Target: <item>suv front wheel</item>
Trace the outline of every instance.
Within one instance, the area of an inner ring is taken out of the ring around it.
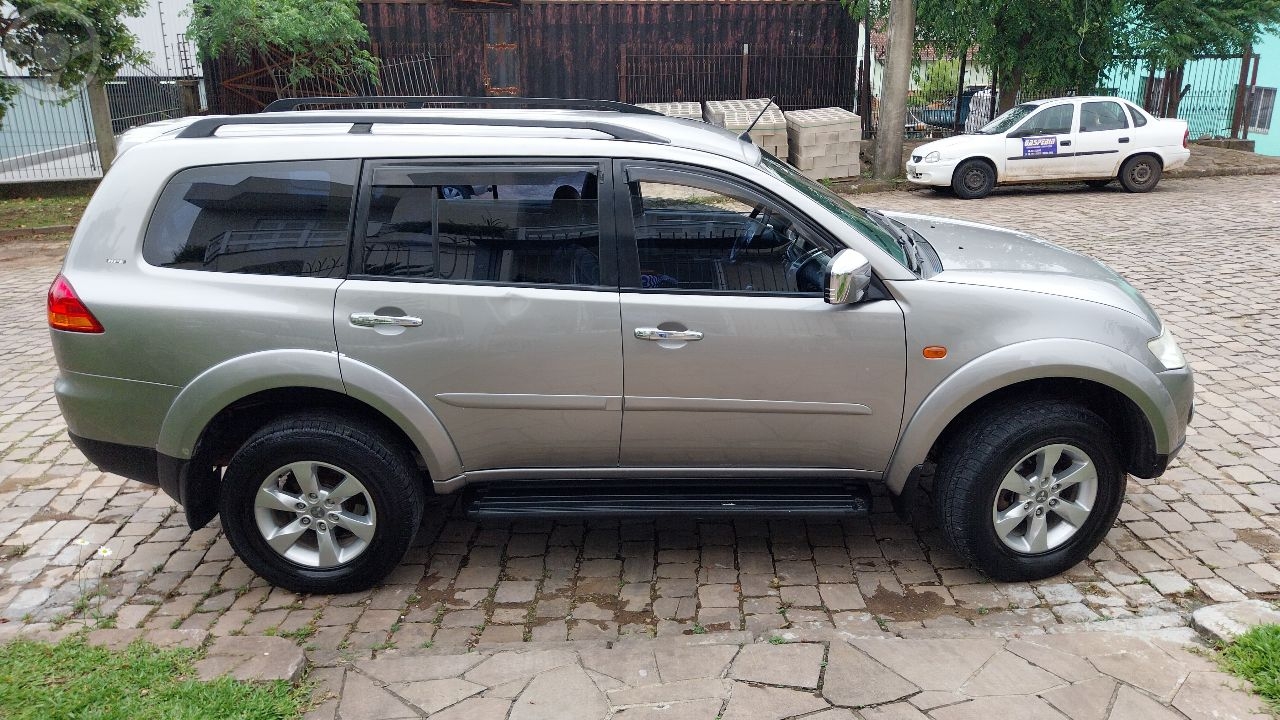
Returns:
[[[260,429],[235,453],[224,474],[220,503],[221,522],[235,551],[249,567],[273,584],[300,593],[347,593],[369,588],[396,567],[409,548],[423,515],[424,491],[411,459],[403,449],[372,428],[329,415],[315,414],[282,418]]]
[[[1020,581],[1045,578],[1065,571],[1082,561],[1112,526],[1122,501],[1125,478],[1111,431],[1103,419],[1086,408],[1068,402],[1041,400],[990,412],[975,419],[950,442],[939,459],[935,480],[934,503],[940,526],[958,552],[990,577],[1002,581]]]

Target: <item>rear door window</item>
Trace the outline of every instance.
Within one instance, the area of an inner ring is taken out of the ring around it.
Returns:
[[[1126,129],[1130,126],[1125,113],[1117,101],[1092,101],[1082,103],[1080,128],[1080,132],[1095,132]]]
[[[362,275],[432,281],[581,286],[600,286],[612,283],[608,262],[602,263],[598,165],[459,168],[383,165],[373,169],[364,221],[360,265]]]
[[[219,272],[320,277],[342,277],[346,275],[354,191],[360,174],[357,159],[224,165],[192,168],[176,174],[164,189],[149,222],[143,244],[143,258],[152,266]]]

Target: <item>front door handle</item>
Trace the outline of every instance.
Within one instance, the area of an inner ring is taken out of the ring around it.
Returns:
[[[395,316],[379,315],[372,313],[352,313],[349,318],[351,324],[360,327],[396,326],[403,327],[418,327],[422,325],[422,318],[407,316]]]
[[[1123,137],[1119,138],[1118,142],[1122,144],[1125,144],[1130,142],[1130,138],[1128,137]]]
[[[1064,147],[1071,146],[1072,142],[1071,140],[1061,140],[1060,145]]]
[[[697,341],[703,339],[704,335],[701,331],[685,330],[681,331],[663,330],[656,328],[635,328],[634,335],[637,339],[653,341]]]

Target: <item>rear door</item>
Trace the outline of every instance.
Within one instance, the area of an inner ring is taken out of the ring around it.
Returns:
[[[597,187],[607,184],[611,167],[594,160],[466,164],[435,161],[366,162],[351,274],[338,290],[334,317],[339,351],[344,356],[379,368],[416,393],[443,422],[467,470],[531,467],[610,466],[617,464],[621,421],[622,365],[612,223],[601,224]]]
[[[1024,181],[1062,179],[1071,177],[1076,170],[1075,153],[1076,136],[1074,130],[1075,102],[1068,101],[1041,108],[1006,136],[1006,172],[1002,179]]]
[[[1077,166],[1081,177],[1097,178],[1116,177],[1120,160],[1127,155],[1127,150],[1133,147],[1133,131],[1126,113],[1118,102],[1107,100],[1103,101],[1086,101],[1081,104]]]

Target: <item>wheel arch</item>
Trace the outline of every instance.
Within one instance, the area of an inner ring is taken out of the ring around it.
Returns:
[[[969,362],[937,386],[911,414],[884,475],[889,490],[897,496],[909,490],[916,475],[915,470],[938,452],[955,432],[992,405],[1036,396],[1060,397],[1080,402],[1104,418],[1121,437],[1126,471],[1141,477],[1151,477],[1159,472],[1159,455],[1172,452],[1171,425],[1177,414],[1173,400],[1153,372],[1119,350],[1087,341],[1055,341],[1041,340],[1007,346]]]
[[[216,513],[219,472],[234,452],[258,428],[283,415],[309,410],[329,410],[356,417],[404,443],[424,472],[424,481],[445,480],[460,474],[463,469],[457,451],[440,421],[422,401],[401,384],[371,366],[330,353],[297,349],[257,353],[229,360],[201,374],[181,391],[164,419],[158,444],[161,486],[184,506],[191,528],[203,527]]]

